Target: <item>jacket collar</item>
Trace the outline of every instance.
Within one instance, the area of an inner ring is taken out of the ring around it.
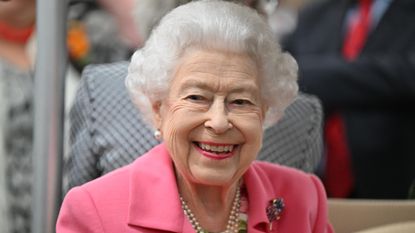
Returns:
[[[256,163],[258,162],[254,162],[247,171],[244,176],[244,181],[247,189],[249,201],[248,206],[248,226],[250,226],[248,232],[252,233],[263,232],[267,232],[269,224],[268,218],[266,213],[266,209],[268,205],[270,200],[277,197],[275,194],[278,193],[274,190],[274,186],[267,175],[263,173],[260,169],[256,169]]]
[[[190,224],[185,217],[179,200],[179,196],[172,161],[164,144],[160,144],[134,162],[131,170],[129,202],[129,213],[127,219],[128,225],[138,226],[151,229],[156,229],[173,232],[192,232],[185,229],[192,229]]]

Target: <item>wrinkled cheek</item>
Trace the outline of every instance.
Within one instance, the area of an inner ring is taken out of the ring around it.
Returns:
[[[170,129],[166,132],[167,134],[165,138],[165,143],[167,144],[171,154],[174,155],[180,154],[179,147],[177,146],[178,144],[179,139],[177,135],[177,131],[174,129]]]
[[[183,167],[187,162],[187,156],[189,152],[189,148],[190,144],[188,137],[189,133],[189,129],[187,124],[185,122],[186,117],[180,116],[182,115],[175,115],[170,117],[163,122],[163,137],[166,144],[173,159],[176,164],[181,164]]]

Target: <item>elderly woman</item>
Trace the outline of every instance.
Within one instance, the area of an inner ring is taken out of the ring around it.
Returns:
[[[317,177],[293,169],[264,162],[254,161],[260,149],[264,129],[279,119],[297,93],[296,75],[297,65],[289,54],[283,54],[275,43],[267,25],[256,12],[246,7],[224,1],[197,1],[178,7],[164,17],[143,48],[135,53],[130,64],[127,84],[135,102],[155,128],[155,137],[163,142],[131,164],[84,185],[72,189],[65,198],[57,223],[57,233],[126,232],[300,232],[333,232],[327,221],[327,210],[325,192]]]

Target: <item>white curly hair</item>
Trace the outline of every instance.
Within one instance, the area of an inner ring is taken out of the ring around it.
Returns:
[[[291,55],[282,52],[280,47],[275,40],[269,27],[263,18],[254,10],[248,7],[235,3],[216,0],[201,0],[191,2],[176,8],[163,17],[159,24],[152,32],[144,47],[138,50],[133,55],[128,70],[128,75],[126,79],[126,85],[132,97],[133,101],[138,107],[145,119],[152,125],[153,114],[152,105],[163,100],[167,96],[171,79],[184,51],[190,48],[213,50],[238,53],[246,53],[256,60],[260,73],[261,90],[262,98],[269,107],[265,117],[264,129],[278,121],[286,108],[296,97],[298,90],[297,77],[298,65]]]

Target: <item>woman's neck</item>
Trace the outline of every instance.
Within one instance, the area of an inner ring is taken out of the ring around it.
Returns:
[[[202,228],[211,232],[220,232],[225,230],[227,225],[232,206],[235,198],[236,192],[240,185],[238,181],[235,182],[227,186],[215,186],[195,184],[182,177],[178,176],[178,180],[179,190],[180,194],[185,201],[192,212],[196,217]]]
[[[18,43],[13,43],[8,41],[4,41],[0,39],[0,58],[1,58],[9,63],[14,66],[22,70],[30,70],[31,66],[31,63],[29,57],[26,50],[26,46]]]

